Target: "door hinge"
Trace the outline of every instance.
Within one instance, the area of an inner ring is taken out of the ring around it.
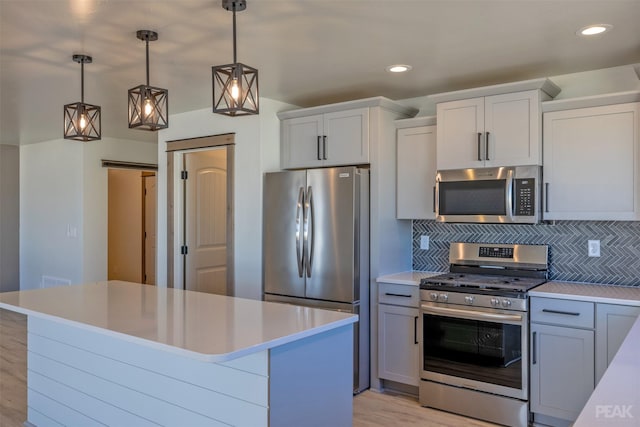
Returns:
[[[181,179],[185,180],[188,179],[188,172],[186,170],[182,170],[184,171],[181,171]]]
[[[181,248],[181,255],[187,255],[188,253],[188,247],[185,245],[184,244]]]

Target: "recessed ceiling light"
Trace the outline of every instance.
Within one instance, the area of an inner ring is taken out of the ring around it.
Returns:
[[[406,72],[412,69],[412,66],[404,64],[397,64],[386,67],[387,72],[398,73]]]
[[[593,24],[595,25],[590,25],[582,28],[577,31],[576,34],[584,36],[589,36],[601,34],[605,32],[610,31],[614,26],[607,24]]]

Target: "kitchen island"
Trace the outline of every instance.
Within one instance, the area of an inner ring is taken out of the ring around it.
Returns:
[[[254,426],[325,425],[350,426],[352,417],[353,351],[353,325],[358,316],[337,312],[115,281],[0,294],[0,308],[26,314],[28,318],[28,426],[82,425],[145,426],[214,426],[221,425]]]
[[[640,362],[638,358],[640,351],[640,318],[638,318],[631,329],[611,363],[590,397],[573,426],[578,427],[640,427]]]

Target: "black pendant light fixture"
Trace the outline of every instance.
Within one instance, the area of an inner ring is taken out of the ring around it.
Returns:
[[[72,57],[73,61],[81,64],[81,101],[76,103],[66,104],[64,107],[64,138],[81,141],[101,140],[101,107],[84,103],[84,63],[92,63],[92,57],[87,55],[79,54],[74,54]]]
[[[158,36],[157,32],[149,30],[138,30],[136,33],[137,38],[146,42],[146,84],[129,89],[128,94],[128,120],[129,128],[135,128],[145,130],[154,131],[168,127],[168,90],[150,86],[149,83],[149,42],[157,40]]]
[[[233,12],[233,64],[212,66],[213,82],[213,112],[230,116],[250,115],[259,113],[258,76],[258,70],[241,63],[237,62],[236,35],[236,12],[246,10],[246,0],[222,0],[222,6],[225,10]]]

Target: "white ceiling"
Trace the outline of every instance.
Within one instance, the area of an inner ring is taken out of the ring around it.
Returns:
[[[247,10],[238,13],[238,61],[259,69],[260,96],[304,106],[382,95],[395,100],[465,88],[610,67],[640,62],[640,0],[248,0]],[[93,63],[85,66],[85,102],[102,106],[103,136],[153,141],[156,133],[127,129],[126,90],[145,82],[145,44],[134,36],[137,29],[150,29],[159,32],[159,40],[150,44],[151,85],[169,89],[170,114],[211,107],[211,66],[232,63],[232,14],[222,9],[220,0],[0,0],[0,143],[23,144],[62,138],[62,105],[80,100],[80,66],[70,59],[75,52],[93,55]],[[575,35],[577,29],[590,23],[612,23],[614,30],[589,40]],[[384,67],[396,63],[410,63],[414,70],[400,76],[387,73]]]

